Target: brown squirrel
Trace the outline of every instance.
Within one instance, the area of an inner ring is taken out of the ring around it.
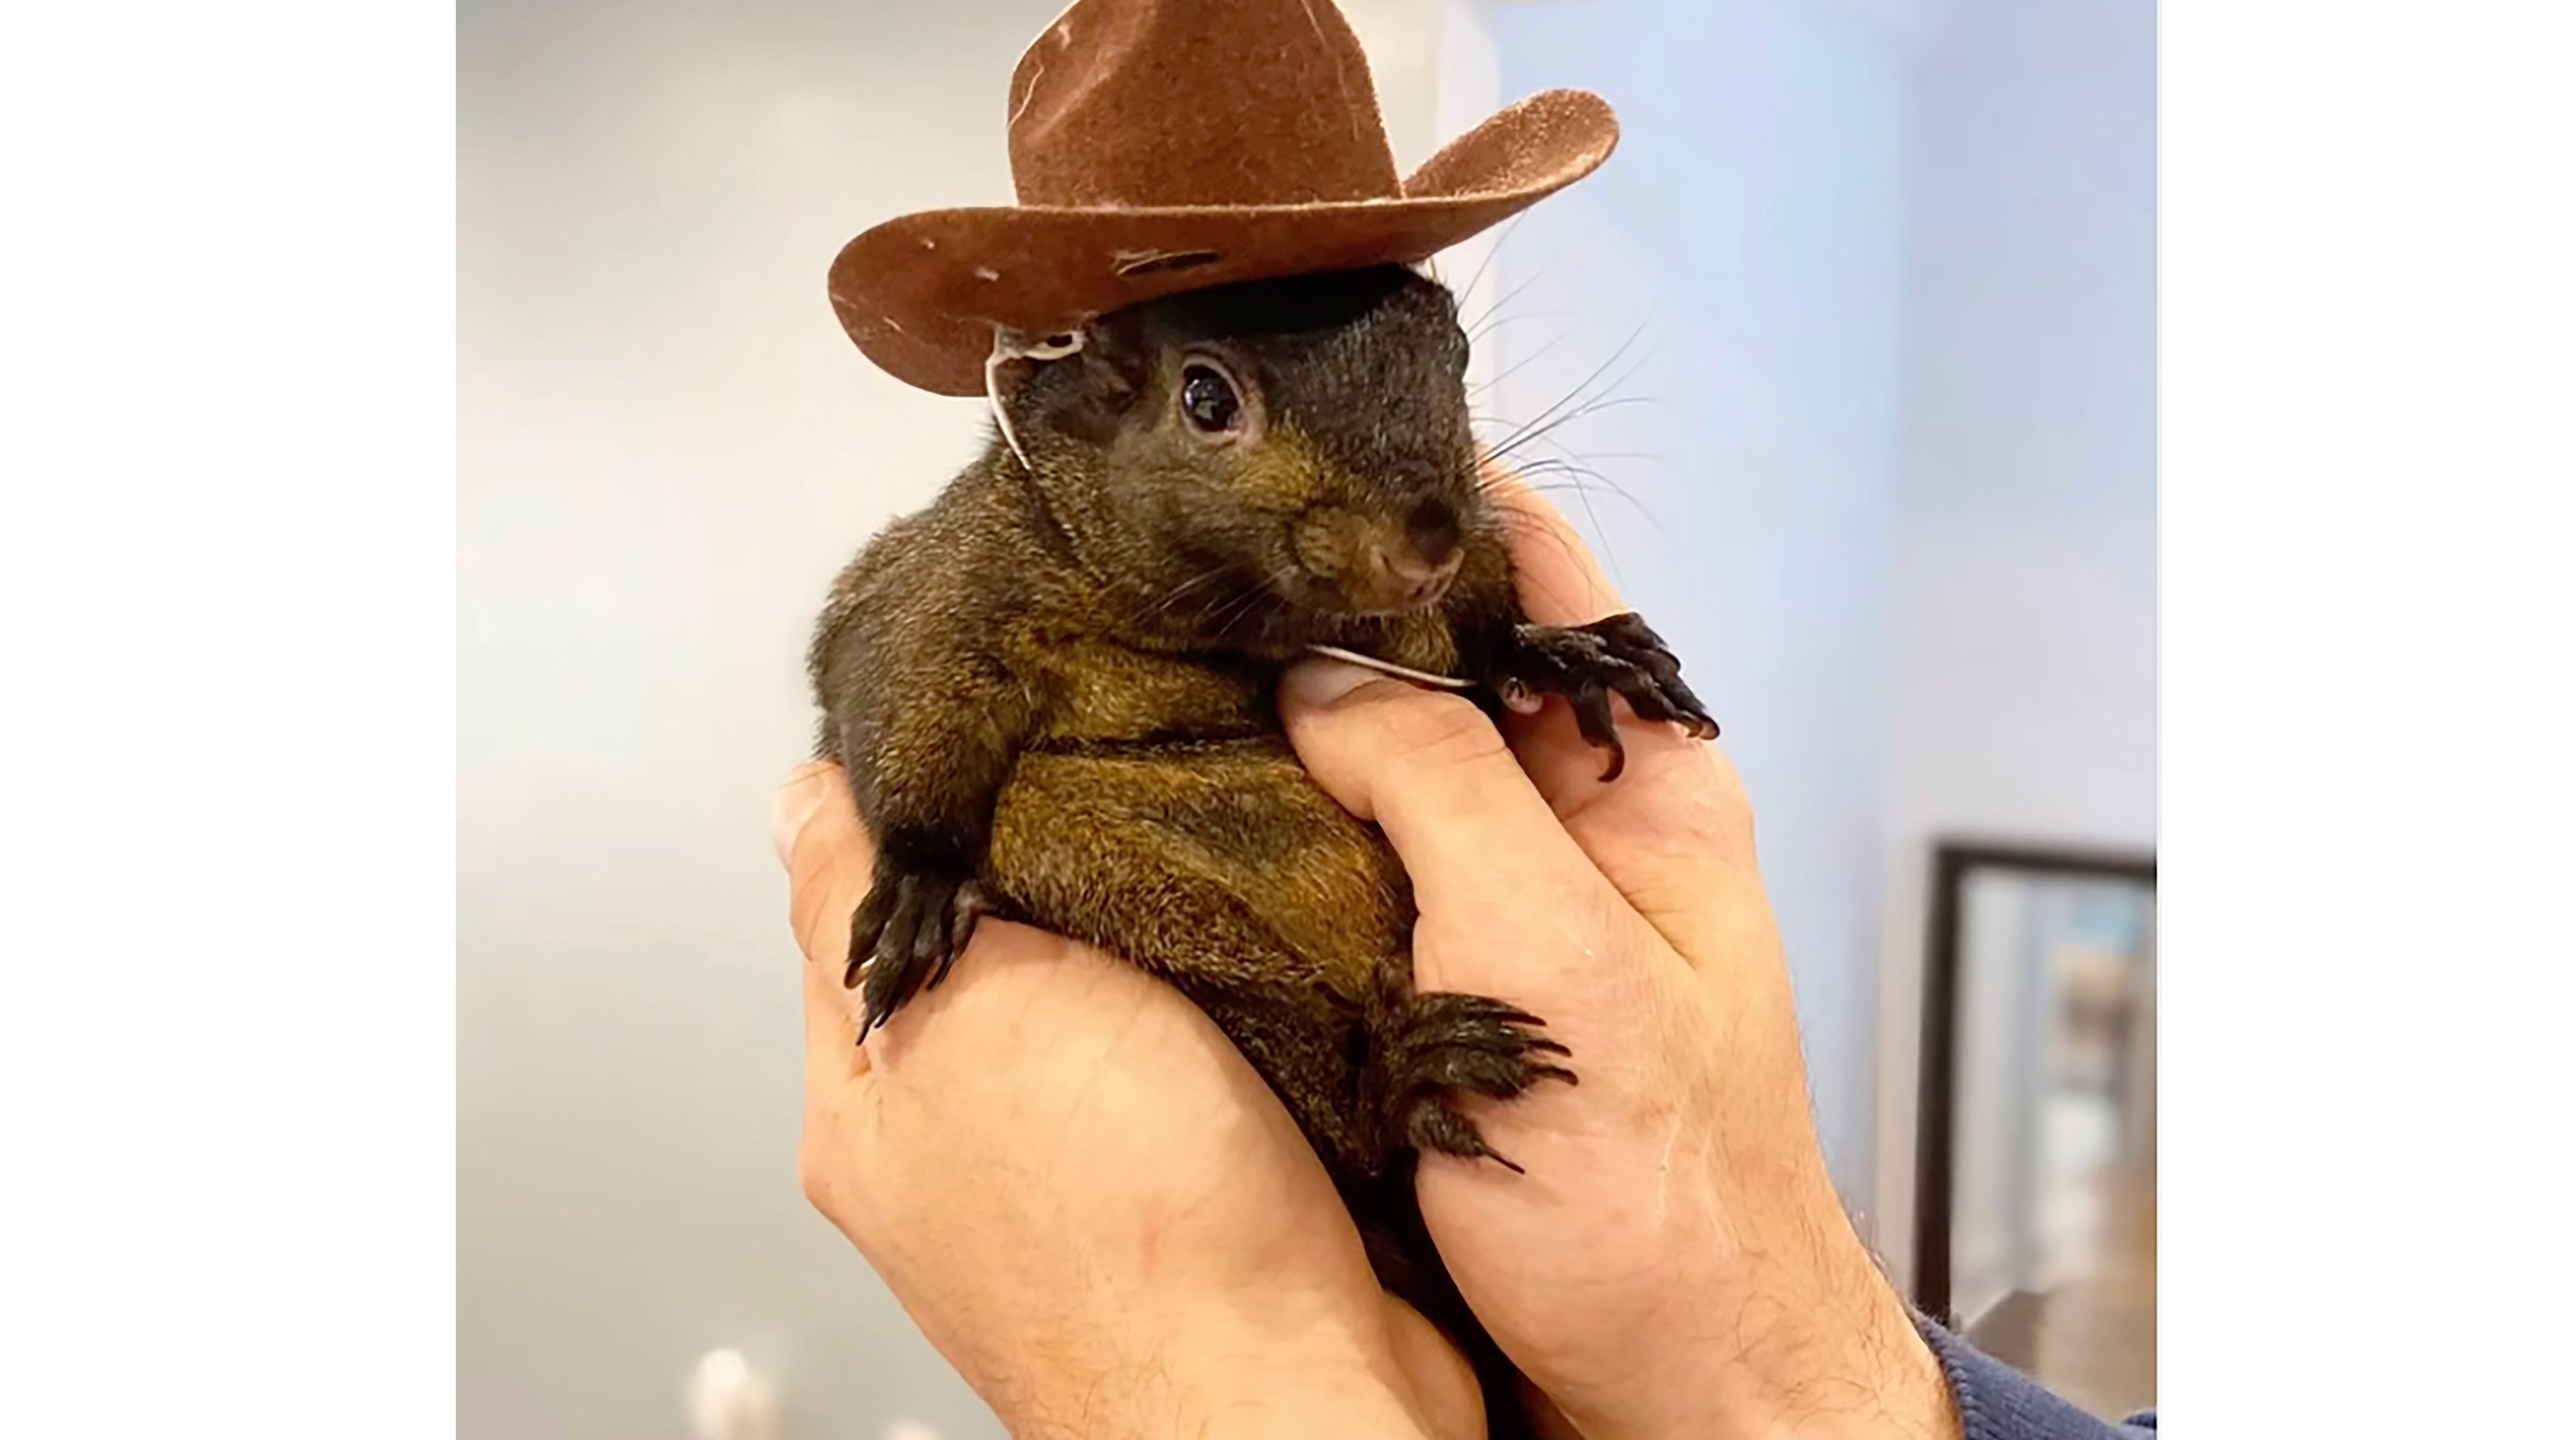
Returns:
[[[1003,402],[1019,452],[999,438],[930,507],[885,528],[835,583],[809,657],[825,718],[819,754],[843,762],[878,852],[872,886],[855,919],[845,984],[861,983],[867,1031],[949,970],[981,915],[1006,915],[1093,944],[1169,981],[1209,1014],[1282,1099],[1339,1185],[1384,1283],[1452,1333],[1478,1364],[1499,1431],[1512,1402],[1491,1380],[1498,1361],[1431,1248],[1411,1194],[1420,1149],[1501,1162],[1456,1101],[1514,1096],[1543,1079],[1574,1080],[1540,1020],[1492,998],[1414,991],[1409,957],[1415,900],[1393,850],[1313,784],[1282,739],[1274,697],[1281,668],[1322,645],[1465,681],[1488,710],[1521,693],[1562,695],[1588,741],[1622,761],[1610,696],[1643,717],[1715,732],[1664,643],[1633,613],[1572,629],[1527,624],[1516,598],[1502,512],[1481,478],[1464,385],[1469,345],[1448,290],[1410,269],[1394,266],[1223,286],[1132,306],[1092,321],[1074,351],[1030,366]]]

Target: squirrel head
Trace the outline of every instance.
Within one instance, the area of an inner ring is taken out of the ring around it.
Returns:
[[[1225,286],[1134,306],[1093,321],[1076,353],[1036,365],[1007,402],[1037,485],[1074,536],[1081,560],[1148,595],[1185,587],[1190,613],[1221,605],[1261,612],[1262,628],[1293,615],[1317,622],[1418,611],[1441,601],[1469,548],[1502,544],[1497,517],[1480,484],[1464,379],[1470,347],[1447,289],[1406,267],[1385,267]]]

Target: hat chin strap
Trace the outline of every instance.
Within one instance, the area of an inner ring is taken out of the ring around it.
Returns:
[[[1454,691],[1472,688],[1475,682],[1414,669],[1341,647],[1324,644],[1311,644],[1305,647],[1310,652],[1374,670],[1413,683]],[[1504,697],[1513,709],[1520,709],[1525,699],[1530,710],[1537,708],[1535,702],[1523,691],[1517,699],[1507,690]]]
[[[1083,331],[1072,331],[1032,343],[1022,333],[1003,326],[994,327],[993,345],[984,367],[985,391],[997,426],[1008,447],[1027,471],[1031,466],[1014,430],[998,388],[998,372],[1001,365],[1011,359],[1047,361],[1063,358],[1082,350],[1084,342]]]

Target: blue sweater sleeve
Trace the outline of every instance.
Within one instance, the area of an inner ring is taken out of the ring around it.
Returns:
[[[1925,1317],[1915,1316],[1922,1333],[1943,1367],[1961,1416],[1963,1440],[2153,1440],[2157,1433],[2156,1413],[2147,1410],[2118,1427],[2070,1404],[2012,1368],[1980,1352]]]

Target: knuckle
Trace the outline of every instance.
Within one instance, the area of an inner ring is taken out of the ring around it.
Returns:
[[[849,942],[855,909],[868,897],[868,876],[848,874],[848,868],[831,858],[796,877],[790,893],[789,909],[792,932],[805,957],[813,962],[839,957]]]
[[[815,885],[800,885],[794,887],[790,897],[790,918],[793,934],[805,957],[813,961],[818,958],[817,946],[825,892]]]
[[[803,1197],[812,1207],[842,1229],[850,1218],[840,1174],[840,1163],[835,1161],[836,1147],[822,1118],[813,1112],[804,1121],[796,1155],[796,1179]]]
[[[1688,807],[1690,828],[1696,841],[1711,853],[1730,860],[1748,862],[1756,851],[1756,822],[1753,808],[1737,771],[1719,744],[1704,742],[1695,747],[1706,757],[1703,769],[1706,783],[1699,788]]]
[[[811,1138],[804,1132],[797,1149],[796,1168],[798,1185],[805,1199],[815,1208],[826,1211],[829,1194],[823,1169],[817,1158]]]

